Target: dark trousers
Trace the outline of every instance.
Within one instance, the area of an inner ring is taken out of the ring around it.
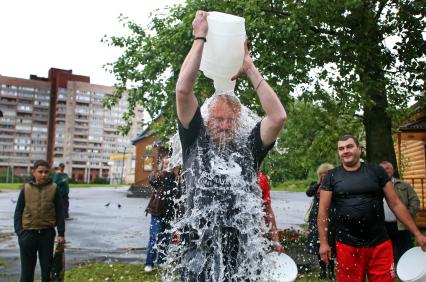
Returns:
[[[63,206],[64,210],[64,216],[65,218],[69,218],[69,194],[64,194],[62,197]]]
[[[18,239],[20,248],[21,268],[21,282],[33,282],[36,263],[37,261],[37,252],[39,257],[39,261],[41,268],[41,278],[42,282],[46,282],[50,281],[50,273],[52,264],[54,244],[55,234],[54,228],[37,231],[35,230],[25,230],[19,235]]]
[[[413,244],[411,234],[408,230],[398,230],[398,227],[396,222],[385,222],[385,225],[392,243],[394,255],[394,260],[396,265],[397,264],[401,256],[408,250],[413,247]]]
[[[411,235],[410,231],[406,230],[400,230],[401,231],[398,231],[396,237],[397,235],[395,250],[395,261],[397,264],[399,260],[403,254],[411,248],[413,247],[412,235]]]

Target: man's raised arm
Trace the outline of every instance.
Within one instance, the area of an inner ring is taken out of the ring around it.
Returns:
[[[189,124],[193,117],[198,106],[198,102],[193,92],[193,88],[198,74],[205,40],[199,39],[194,41],[193,44],[181,67],[179,77],[176,86],[176,96],[177,114],[180,121],[185,128],[188,128]],[[207,12],[201,11],[198,10],[192,24],[193,28],[193,35],[197,38],[206,38],[208,28],[207,19]]]
[[[263,145],[267,146],[273,143],[276,139],[287,118],[286,112],[278,97],[274,91],[263,77],[254,64],[250,56],[246,40],[245,45],[245,53],[242,67],[236,75],[232,77],[233,81],[243,74],[247,75],[256,91],[263,109],[266,114],[261,123],[261,137]]]

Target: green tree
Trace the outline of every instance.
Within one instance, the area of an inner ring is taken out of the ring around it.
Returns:
[[[339,114],[338,110],[332,111],[328,111],[322,106],[309,102],[297,101],[287,108],[289,119],[276,144],[278,148],[270,153],[263,163],[263,168],[273,182],[281,182],[291,179],[305,179],[309,177],[316,177],[315,173],[318,166],[322,163],[327,162],[333,164],[338,164],[336,141],[340,136],[349,132],[360,135],[362,131],[362,121],[359,119],[354,119],[352,115]]]
[[[129,112],[124,116],[130,121],[135,105],[141,105],[153,116],[162,110],[167,120],[162,126],[162,133],[167,134],[175,129],[175,112],[174,89],[180,66],[192,43],[191,23],[196,10],[220,11],[242,16],[246,19],[246,29],[251,51],[258,67],[286,105],[291,101],[290,94],[297,89],[305,100],[324,101],[324,108],[331,111],[336,109],[349,116],[357,112],[362,119],[366,135],[367,160],[377,162],[385,159],[396,162],[392,138],[392,115],[406,110],[409,99],[417,97],[424,86],[426,44],[422,35],[425,31],[425,0],[411,0],[400,1],[382,0],[344,0],[340,1],[318,0],[301,1],[297,0],[273,1],[268,0],[246,1],[231,0],[221,1],[210,1],[190,0],[183,6],[170,7],[152,14],[150,25],[145,28],[122,17],[121,21],[129,27],[130,35],[120,37],[112,36],[103,38],[107,44],[123,49],[123,55],[106,67],[118,78],[118,93],[105,103],[109,105],[116,103],[124,88],[129,90]],[[240,80],[235,90],[244,103],[256,111],[260,111],[255,94],[247,80]],[[195,90],[202,102],[213,91],[211,82],[201,75]],[[386,39],[397,39],[397,43],[390,47],[385,44]],[[335,107],[327,109],[330,100],[334,101]]]

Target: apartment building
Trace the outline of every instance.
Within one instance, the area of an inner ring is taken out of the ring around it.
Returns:
[[[137,126],[137,121],[128,136],[116,135],[116,127],[125,123],[120,117],[127,108],[127,102],[124,94],[117,105],[108,110],[103,107],[103,100],[114,92],[114,87],[91,84],[89,76],[74,75],[71,70],[64,70],[51,68],[47,78],[31,75],[29,79],[23,79],[0,76],[0,110],[4,113],[0,120],[0,170],[13,170],[16,176],[27,175],[33,162],[38,159],[46,159],[53,165],[57,165],[62,162],[66,164],[66,170],[77,182],[92,182],[98,177],[108,178],[110,170],[110,157],[125,152],[129,153],[135,150],[129,141],[142,129]],[[134,121],[140,120],[143,113],[139,110]]]
[[[36,81],[0,76],[0,109],[4,115],[0,119],[0,168],[13,168],[15,175],[25,175],[29,173],[29,167],[32,162],[39,159],[46,159],[47,154],[48,134],[49,116],[50,96],[51,86],[49,82],[43,81]]]

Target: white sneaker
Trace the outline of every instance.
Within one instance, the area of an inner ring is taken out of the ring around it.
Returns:
[[[153,271],[153,267],[149,265],[146,265],[144,268],[144,272],[152,272]]]

